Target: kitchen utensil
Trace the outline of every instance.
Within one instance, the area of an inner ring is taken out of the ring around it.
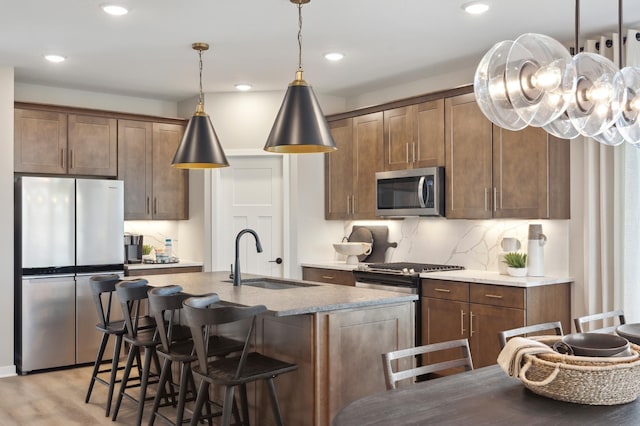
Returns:
[[[576,333],[563,336],[561,342],[570,348],[569,353],[577,356],[600,357],[608,357],[617,355],[629,349],[630,345],[628,340],[623,337],[611,334],[601,333]],[[554,349],[560,349],[564,345],[554,345]],[[565,353],[561,349],[557,352]]]
[[[346,263],[355,265],[359,263],[358,255],[370,255],[372,247],[372,243],[362,242],[342,242],[340,243],[334,243],[333,246],[336,251],[341,254],[347,256]]]
[[[389,231],[387,226],[365,226],[354,225],[352,232],[359,232],[359,229],[366,228],[373,234],[373,245],[371,254],[367,256],[363,255],[359,257],[360,262],[362,262],[366,259],[367,263],[381,263],[386,261],[385,257],[386,251],[389,247],[396,248],[398,243],[394,242],[388,242],[388,237]],[[351,236],[348,241],[352,241]]]
[[[354,226],[351,233],[348,238],[348,242],[362,242],[374,244],[374,240],[373,235],[370,229],[366,227],[358,227]],[[363,262],[371,253],[364,254],[364,252],[359,254],[357,258],[359,262]]]
[[[527,258],[528,276],[544,276],[544,252],[543,248],[547,241],[547,237],[542,232],[542,224],[530,224],[529,227]]]
[[[640,344],[640,323],[635,323],[633,324],[625,324],[621,325],[616,328],[616,333],[624,338],[625,338],[631,342],[636,344]]]

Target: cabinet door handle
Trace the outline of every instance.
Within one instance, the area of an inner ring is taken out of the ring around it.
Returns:
[[[352,214],[355,215],[356,204],[356,200],[355,195],[352,195]]]
[[[437,288],[434,289],[436,292],[449,293],[452,291],[448,289]]]
[[[153,213],[155,216],[158,212],[158,201],[157,197],[154,197],[154,200]]]
[[[412,142],[412,163],[415,163],[416,161],[416,146],[415,142]]]
[[[484,209],[485,211],[488,210],[488,188],[485,187],[484,194]]]
[[[497,189],[495,186],[493,189],[493,208],[494,212],[497,211]]]
[[[334,276],[322,275],[323,280],[324,279],[333,280],[336,278]]]
[[[69,169],[73,169],[74,168],[73,155],[73,151],[71,148],[69,151]]]
[[[460,316],[461,332],[461,336],[464,336],[465,331],[464,324],[464,318],[465,314],[464,310],[461,309],[460,312]]]
[[[485,297],[489,298],[498,299],[502,299],[503,297],[502,295],[486,294],[485,293]]]
[[[409,163],[409,145],[407,142],[405,145],[405,153],[406,163]]]
[[[64,149],[61,149],[60,152],[60,160],[61,168],[65,169],[64,168]]]
[[[472,337],[474,333],[473,324],[473,320],[474,316],[472,311],[470,311],[470,337]]]

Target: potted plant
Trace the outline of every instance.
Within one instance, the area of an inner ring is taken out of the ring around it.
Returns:
[[[507,264],[508,268],[507,268],[509,275],[514,276],[522,277],[527,275],[527,268],[526,266],[527,254],[516,252],[509,252],[504,255],[504,262]]]

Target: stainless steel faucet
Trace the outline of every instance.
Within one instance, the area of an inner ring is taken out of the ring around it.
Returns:
[[[246,233],[250,233],[254,236],[256,243],[256,249],[259,254],[263,251],[260,240],[257,234],[254,230],[250,229],[243,229],[237,234],[235,242],[235,258],[233,280],[233,286],[241,286],[241,276],[239,256],[239,242],[242,235]]]

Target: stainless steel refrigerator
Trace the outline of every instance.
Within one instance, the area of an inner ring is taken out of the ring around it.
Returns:
[[[22,374],[37,370],[93,362],[101,335],[94,329],[98,320],[89,285],[89,278],[93,275],[115,273],[123,276],[124,266],[123,234],[124,230],[123,181],[54,177],[38,177],[22,176],[15,179],[15,203],[16,307],[16,366]]]

